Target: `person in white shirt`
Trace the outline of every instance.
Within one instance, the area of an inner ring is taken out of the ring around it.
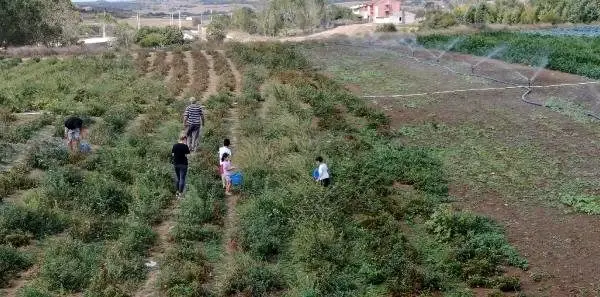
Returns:
[[[327,188],[330,184],[330,178],[327,164],[324,163],[323,158],[320,156],[315,159],[318,165],[318,174],[317,181],[322,185]]]
[[[223,170],[222,165],[222,158],[224,154],[228,154],[230,157],[232,154],[230,148],[229,149],[230,144],[230,140],[228,139],[224,139],[224,146],[219,148],[219,170],[220,176],[221,174],[223,188],[227,187],[226,186],[226,177]]]

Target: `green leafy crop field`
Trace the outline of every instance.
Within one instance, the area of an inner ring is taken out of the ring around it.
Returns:
[[[507,267],[528,268],[528,263],[508,242],[500,225],[485,217],[450,207],[448,174],[436,150],[426,145],[401,145],[389,117],[324,75],[314,72],[308,59],[291,45],[267,44],[230,44],[221,49],[164,52],[137,52],[133,56],[120,54],[20,61],[2,67],[0,92],[3,128],[0,139],[10,146],[23,144],[23,160],[0,175],[0,287],[13,296],[153,296],[475,296],[471,288],[484,287],[492,290],[514,292],[520,290],[520,279],[505,275]],[[186,103],[181,94],[202,97],[207,119],[199,151],[191,155],[186,196],[175,202],[169,151],[181,130],[180,115]],[[225,197],[217,171],[216,151],[226,136],[233,139],[233,162],[243,170],[245,183],[235,196]],[[85,155],[70,155],[60,140],[63,119],[69,114],[80,114],[90,126],[93,153]],[[325,189],[310,179],[316,155],[323,156],[331,169],[333,184]],[[29,122],[18,119],[23,111],[45,111]],[[45,129],[52,131],[49,135],[37,133]]]

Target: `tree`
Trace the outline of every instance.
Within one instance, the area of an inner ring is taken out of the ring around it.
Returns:
[[[77,27],[76,25],[79,20],[77,11],[73,7],[70,0],[0,0],[0,29],[0,43],[8,45],[23,45],[39,43],[50,44],[67,44],[76,42]]]
[[[118,46],[124,46],[125,48],[129,48],[129,45],[133,42],[135,35],[135,31],[133,27],[128,24],[124,22],[122,23],[117,23],[114,32]]]
[[[229,28],[231,21],[228,16],[216,16],[207,27],[206,31],[207,33],[207,39],[213,41],[221,42],[226,38],[227,28]]]
[[[258,26],[257,22],[258,22],[256,13],[251,9],[246,7],[242,7],[237,9],[233,11],[231,21],[231,25],[232,27],[249,33],[254,34],[258,32]]]

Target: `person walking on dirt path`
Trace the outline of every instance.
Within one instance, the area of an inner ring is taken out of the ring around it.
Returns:
[[[223,172],[222,163],[222,158],[224,154],[228,154],[231,158],[232,154],[231,149],[228,147],[231,145],[230,140],[226,138],[223,143],[224,144],[223,146],[219,148],[219,172],[221,176],[223,189],[224,188],[226,188],[226,178]]]
[[[226,181],[225,194],[229,196],[232,195],[231,190],[231,176],[236,168],[231,164],[231,159],[229,154],[228,153],[224,153],[221,160],[222,164],[223,175],[224,175]]]
[[[176,198],[182,198],[185,188],[185,184],[188,166],[188,160],[187,155],[191,153],[187,144],[186,145],[187,137],[184,133],[179,137],[179,142],[173,145],[172,150],[172,162],[174,166],[176,177],[176,186],[177,190],[176,194]]]
[[[81,134],[86,134],[86,129],[84,129],[83,120],[76,116],[71,116],[65,120],[64,125],[65,126],[64,133],[64,137],[68,142],[68,146],[71,152],[74,153],[79,152],[79,144],[81,139],[83,135]]]
[[[326,163],[324,163],[323,159],[320,155],[314,160],[317,162],[318,166],[317,170],[318,172],[317,181],[322,185],[327,188],[330,184],[330,179],[328,167]]]
[[[196,151],[201,135],[201,130],[204,123],[204,116],[202,107],[196,103],[196,99],[192,96],[189,100],[191,104],[187,106],[183,114],[183,123],[186,130],[187,140],[187,144],[191,151]]]

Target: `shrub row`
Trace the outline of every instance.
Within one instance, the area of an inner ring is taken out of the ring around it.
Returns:
[[[221,52],[212,50],[207,52],[212,56],[214,63],[214,68],[216,72],[220,77],[218,88],[219,91],[227,92],[231,92],[235,90],[236,83],[235,78],[230,66],[225,56]]]
[[[154,71],[158,73],[163,76],[167,76],[171,67],[171,66],[167,61],[167,55],[166,51],[159,51],[155,52],[155,57],[153,63],[153,65]]]
[[[208,61],[205,55],[199,50],[195,50],[191,52],[191,54],[194,61],[193,66],[193,72],[189,75],[191,75],[192,83],[189,91],[191,96],[201,98],[208,88],[209,82]]]
[[[171,64],[172,66],[172,74],[171,78],[169,82],[169,87],[173,95],[178,95],[184,90],[187,85],[189,80],[188,73],[188,66],[183,52],[178,50],[173,52],[173,56]]]
[[[486,32],[469,35],[454,46],[451,50],[481,56],[486,56],[501,45],[507,48],[494,57],[512,63],[518,63],[547,68],[564,72],[586,76],[592,78],[600,78],[600,42],[598,38],[586,37],[551,36],[499,31],[501,32]],[[456,35],[446,35],[435,34],[418,36],[417,41],[426,47],[443,48],[453,40],[460,37]]]

